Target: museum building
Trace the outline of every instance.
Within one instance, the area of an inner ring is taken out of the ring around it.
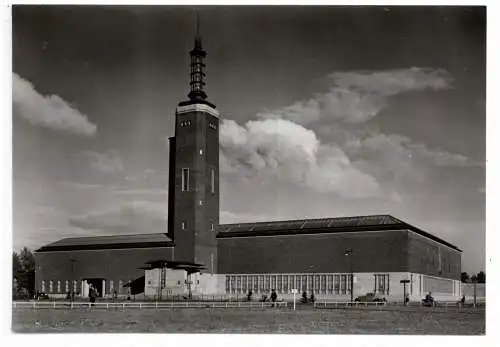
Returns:
[[[369,293],[374,293],[389,300],[401,300],[403,293],[402,280],[408,280],[407,291],[411,300],[419,300],[431,291],[436,298],[456,299],[460,296],[461,250],[450,243],[389,215],[378,215],[233,224],[219,224],[219,125],[220,115],[214,104],[208,101],[205,91],[205,54],[200,37],[197,33],[191,55],[190,90],[187,100],[178,104],[175,119],[175,135],[169,139],[169,169],[168,224],[166,233],[153,233],[145,229],[143,234],[94,237],[67,238],[45,245],[36,251],[36,289],[53,297],[61,297],[72,291],[82,297],[88,297],[90,285],[96,289],[100,297],[131,296],[164,299],[174,295],[193,297],[201,295],[244,296],[250,291],[255,295],[268,295],[273,288],[281,298],[290,299],[292,289],[326,298],[345,300]]]

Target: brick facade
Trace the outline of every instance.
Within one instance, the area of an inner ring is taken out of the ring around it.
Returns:
[[[156,247],[158,248],[90,250],[77,251],[36,252],[35,257],[37,266],[35,276],[35,285],[37,290],[42,291],[42,281],[44,281],[44,292],[54,294],[57,292],[57,282],[61,280],[61,292],[66,294],[65,280],[69,281],[76,280],[76,292],[82,292],[81,281],[88,278],[100,278],[105,279],[106,283],[105,294],[113,293],[109,286],[112,280],[113,287],[118,293],[123,292],[123,285],[144,276],[144,271],[142,268],[146,262],[161,259],[171,259],[173,255],[173,248],[169,247]],[[50,280],[53,284],[52,292],[50,292]]]
[[[337,273],[350,272],[350,258],[344,255],[345,249],[349,248],[353,249],[352,268],[354,272],[397,272],[407,271],[407,246],[408,234],[402,230],[389,231],[366,232],[352,233],[326,233],[322,234],[283,236],[218,238],[219,273],[229,274],[234,273],[291,273],[314,272]]]
[[[218,132],[219,122],[217,117],[207,112],[193,110],[176,114],[176,133],[175,140],[170,140],[170,145],[175,145],[175,155],[170,163],[171,169],[170,174],[175,176],[169,180],[175,184],[168,189],[176,198],[169,202],[174,205],[170,211],[169,222],[175,236],[176,247],[175,256],[177,261],[191,262],[204,265],[206,269],[202,271],[217,273],[217,252],[216,229],[219,224],[219,137]],[[183,170],[189,172],[183,176]]]

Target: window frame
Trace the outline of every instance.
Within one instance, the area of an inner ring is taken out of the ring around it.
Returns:
[[[190,189],[190,172],[189,168],[182,168],[181,173],[181,191],[184,192],[188,192]]]

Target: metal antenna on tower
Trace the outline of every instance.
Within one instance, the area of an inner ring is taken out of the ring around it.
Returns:
[[[197,22],[196,31],[196,36],[199,37],[200,37],[200,22],[199,13],[200,12],[196,11],[196,24]]]

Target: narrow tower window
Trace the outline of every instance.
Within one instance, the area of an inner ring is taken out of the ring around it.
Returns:
[[[211,167],[210,170],[210,185],[211,193],[215,193],[215,168]]]
[[[189,169],[187,168],[183,168],[182,171],[182,191],[188,191],[189,189]]]

